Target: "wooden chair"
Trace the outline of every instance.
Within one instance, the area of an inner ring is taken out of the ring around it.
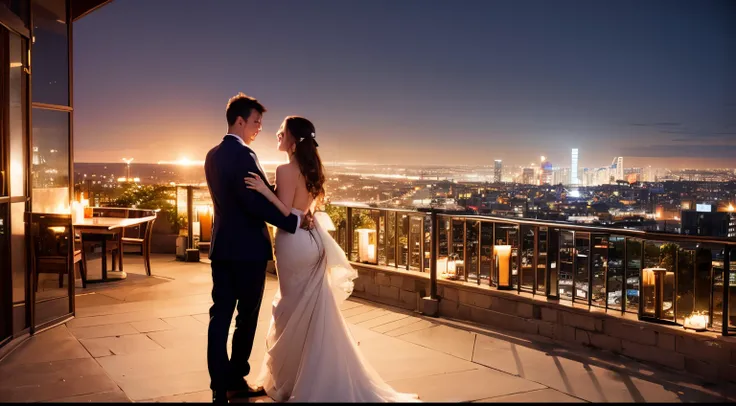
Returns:
[[[112,271],[116,271],[118,262],[117,258],[120,248],[117,238],[110,238],[110,236],[89,234],[84,236],[84,241],[81,240],[81,235],[79,241],[83,246],[84,252],[88,249],[92,250],[101,244],[101,239],[106,238],[108,239],[106,243],[106,252],[101,254],[104,256],[102,260],[106,262],[107,253],[112,255]],[[129,209],[125,208],[103,207],[95,207],[93,210],[93,217],[104,217],[127,218],[128,216]]]
[[[144,261],[144,265],[147,275],[151,277],[151,266],[150,262],[151,244],[151,240],[155,219],[154,219],[135,227],[130,227],[125,230],[122,240],[123,248],[127,245],[132,245],[140,248],[140,253],[143,257]],[[142,209],[138,210],[129,210],[129,218],[136,218],[152,216],[157,216],[159,209],[153,210],[147,210]]]
[[[59,288],[63,288],[63,278],[66,273],[71,279],[75,276],[69,274],[69,254],[73,255],[71,265],[76,268],[78,264],[83,287],[86,287],[87,271],[85,257],[83,250],[73,249],[73,242],[70,248],[70,240],[72,241],[71,215],[56,214],[26,213],[26,222],[30,225],[32,250],[31,261],[34,276],[33,285],[34,291],[38,291],[39,273],[54,273],[59,275]]]

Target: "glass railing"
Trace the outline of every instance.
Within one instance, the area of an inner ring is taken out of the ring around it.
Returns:
[[[403,270],[434,273],[431,280],[451,280],[492,289],[509,290],[600,309],[612,314],[633,313],[643,320],[681,325],[698,330],[702,327],[725,334],[736,325],[735,301],[736,283],[736,240],[657,233],[615,228],[577,226],[568,223],[446,213],[439,211],[414,211],[340,205],[326,208],[336,227],[335,237],[353,262],[399,268]]]
[[[736,326],[736,298],[732,297],[736,289],[736,241],[727,239],[647,232],[637,230],[575,225],[563,222],[529,220],[451,213],[434,210],[425,211],[377,208],[359,204],[325,206],[334,226],[330,232],[352,262],[427,274],[431,281],[431,296],[436,297],[438,279],[487,288],[513,291],[571,303],[579,307],[598,308],[615,315],[634,314],[643,320],[680,325],[698,330],[704,328],[724,334]],[[188,239],[191,249],[210,241],[213,215],[212,203],[207,188],[199,186],[177,186],[177,206],[183,233],[195,237]]]

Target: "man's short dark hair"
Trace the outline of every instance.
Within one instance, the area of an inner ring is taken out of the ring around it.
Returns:
[[[229,127],[230,126],[234,125],[238,117],[242,117],[246,121],[249,117],[252,110],[256,110],[258,113],[262,114],[268,110],[254,98],[248,96],[241,92],[229,99],[226,111],[226,116]]]

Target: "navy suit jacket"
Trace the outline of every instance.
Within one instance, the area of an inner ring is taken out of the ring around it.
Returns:
[[[265,222],[291,233],[295,233],[299,218],[293,214],[285,216],[266,198],[258,192],[247,188],[244,179],[250,172],[261,173],[249,149],[233,136],[225,136],[222,142],[208,152],[205,162],[205,173],[208,186],[214,205],[214,221],[209,256],[210,260],[227,261],[268,261],[273,259],[272,247]],[[264,183],[269,184],[268,180],[264,178]]]

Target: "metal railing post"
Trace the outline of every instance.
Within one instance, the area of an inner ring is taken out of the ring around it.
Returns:
[[[724,258],[723,265],[724,263],[723,278],[722,317],[722,336],[728,336],[729,318],[729,300],[730,268],[730,246],[726,245],[724,249]]]
[[[187,188],[187,229],[188,233],[187,246],[188,249],[194,249],[193,239],[194,241],[193,228],[193,221],[194,223],[193,214],[193,188],[190,184]]]
[[[433,208],[430,213],[431,223],[431,230],[430,235],[431,239],[430,248],[430,299],[437,300],[437,262],[438,240],[438,224],[437,211]]]

